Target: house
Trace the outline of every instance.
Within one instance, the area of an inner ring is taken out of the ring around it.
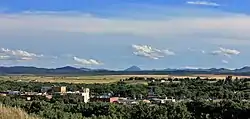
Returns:
[[[41,89],[41,93],[49,93],[47,92],[52,91],[52,87],[50,86],[43,86]]]
[[[173,97],[170,99],[168,99],[167,96],[164,100],[166,101],[164,102],[176,102],[176,101]]]
[[[55,86],[57,87],[52,87],[52,91],[54,92],[61,93],[66,93],[66,86]]]
[[[27,99],[25,100],[30,101],[31,99],[31,97],[27,97]]]
[[[45,95],[45,98],[50,99],[48,100],[52,99],[53,96],[51,95]]]
[[[153,104],[163,104],[167,102],[175,102],[177,101],[173,98],[169,99],[167,97],[164,99],[156,98],[152,98],[151,101]]]
[[[89,99],[91,100],[89,101],[94,102],[110,102],[111,103],[118,102],[119,98],[117,97],[103,96],[97,96]]]
[[[53,96],[57,96],[55,95],[59,96],[62,95],[60,96],[66,95],[64,96],[70,95],[81,96],[81,97],[85,103],[89,102],[90,98],[90,89],[88,88],[82,88],[82,90],[80,91],[67,91],[66,93],[65,89],[66,91],[66,88],[62,89],[59,88],[61,87],[56,87],[60,89],[53,89]]]
[[[125,100],[122,102],[118,102],[123,104],[134,105],[139,103],[139,101],[138,100],[128,99],[129,100]]]
[[[23,92],[25,93],[21,95],[42,95],[42,93],[34,92]]]
[[[162,80],[159,82],[164,83],[166,82],[166,80]]]
[[[7,96],[8,92],[0,92],[0,96]]]
[[[11,95],[20,95],[22,93],[19,91],[8,91],[8,94]]]
[[[151,103],[150,100],[144,100],[146,99],[142,100],[142,102],[147,103]]]

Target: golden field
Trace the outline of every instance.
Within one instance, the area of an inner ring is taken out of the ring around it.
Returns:
[[[84,83],[88,84],[97,83],[112,83],[120,81],[120,79],[123,79],[131,77],[145,77],[162,78],[170,78],[168,77],[177,78],[196,78],[197,76],[201,77],[201,79],[209,78],[210,79],[226,79],[224,78],[228,75],[194,75],[182,76],[164,75],[112,75],[94,76],[32,76],[34,75],[20,76],[17,75],[13,76],[0,76],[0,80],[18,81],[23,82],[31,82],[29,81],[38,82],[56,82],[75,83]],[[250,76],[233,76],[233,78],[237,78],[235,77],[242,78],[250,78]]]

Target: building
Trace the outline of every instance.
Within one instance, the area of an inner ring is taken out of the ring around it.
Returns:
[[[151,103],[150,100],[142,100],[142,102],[147,103]]]
[[[130,105],[139,104],[139,102],[140,100],[129,99],[125,98],[119,98],[118,102],[117,103],[126,105]]]
[[[20,95],[22,93],[19,91],[7,91],[9,95]]]
[[[34,92],[25,92],[21,95],[38,95],[36,96],[41,95],[42,95],[42,93]]]
[[[89,88],[83,88],[83,92],[81,94],[83,97],[85,103],[89,102],[90,98],[90,92]]]
[[[90,101],[93,102],[107,102],[111,103],[118,102],[119,98],[117,97],[103,96],[99,96],[91,98],[90,97]]]
[[[164,99],[156,98],[152,98],[150,102],[152,102],[154,104],[163,104],[167,102],[175,102],[177,101],[173,98],[169,99],[167,97]]]
[[[52,91],[52,87],[48,86],[45,86],[41,88],[41,93],[47,93],[51,91]]]
[[[52,99],[53,96],[51,95],[45,95],[45,98],[50,99],[48,100]]]
[[[30,101],[31,99],[31,97],[27,97],[27,99],[25,100]]]
[[[166,80],[162,80],[159,82],[164,83],[166,82]]]
[[[148,97],[152,97],[156,96],[155,91],[156,93],[156,86],[149,86],[148,91]]]
[[[0,96],[7,96],[8,92],[0,92]]]
[[[61,93],[66,93],[66,86],[59,86],[57,87],[52,87],[52,91],[54,92]]]

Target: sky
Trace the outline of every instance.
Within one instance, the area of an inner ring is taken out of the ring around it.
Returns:
[[[135,65],[145,69],[186,68],[238,68],[250,65],[250,56],[248,52],[250,51],[250,15],[249,0],[148,0],[47,0],[0,0],[0,66],[30,66],[51,68],[67,66],[120,70]]]

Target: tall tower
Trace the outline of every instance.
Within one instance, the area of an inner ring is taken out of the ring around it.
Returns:
[[[87,103],[89,101],[90,97],[89,92],[90,94],[90,89],[88,88],[83,88],[83,92],[82,95],[84,99],[84,102]]]

